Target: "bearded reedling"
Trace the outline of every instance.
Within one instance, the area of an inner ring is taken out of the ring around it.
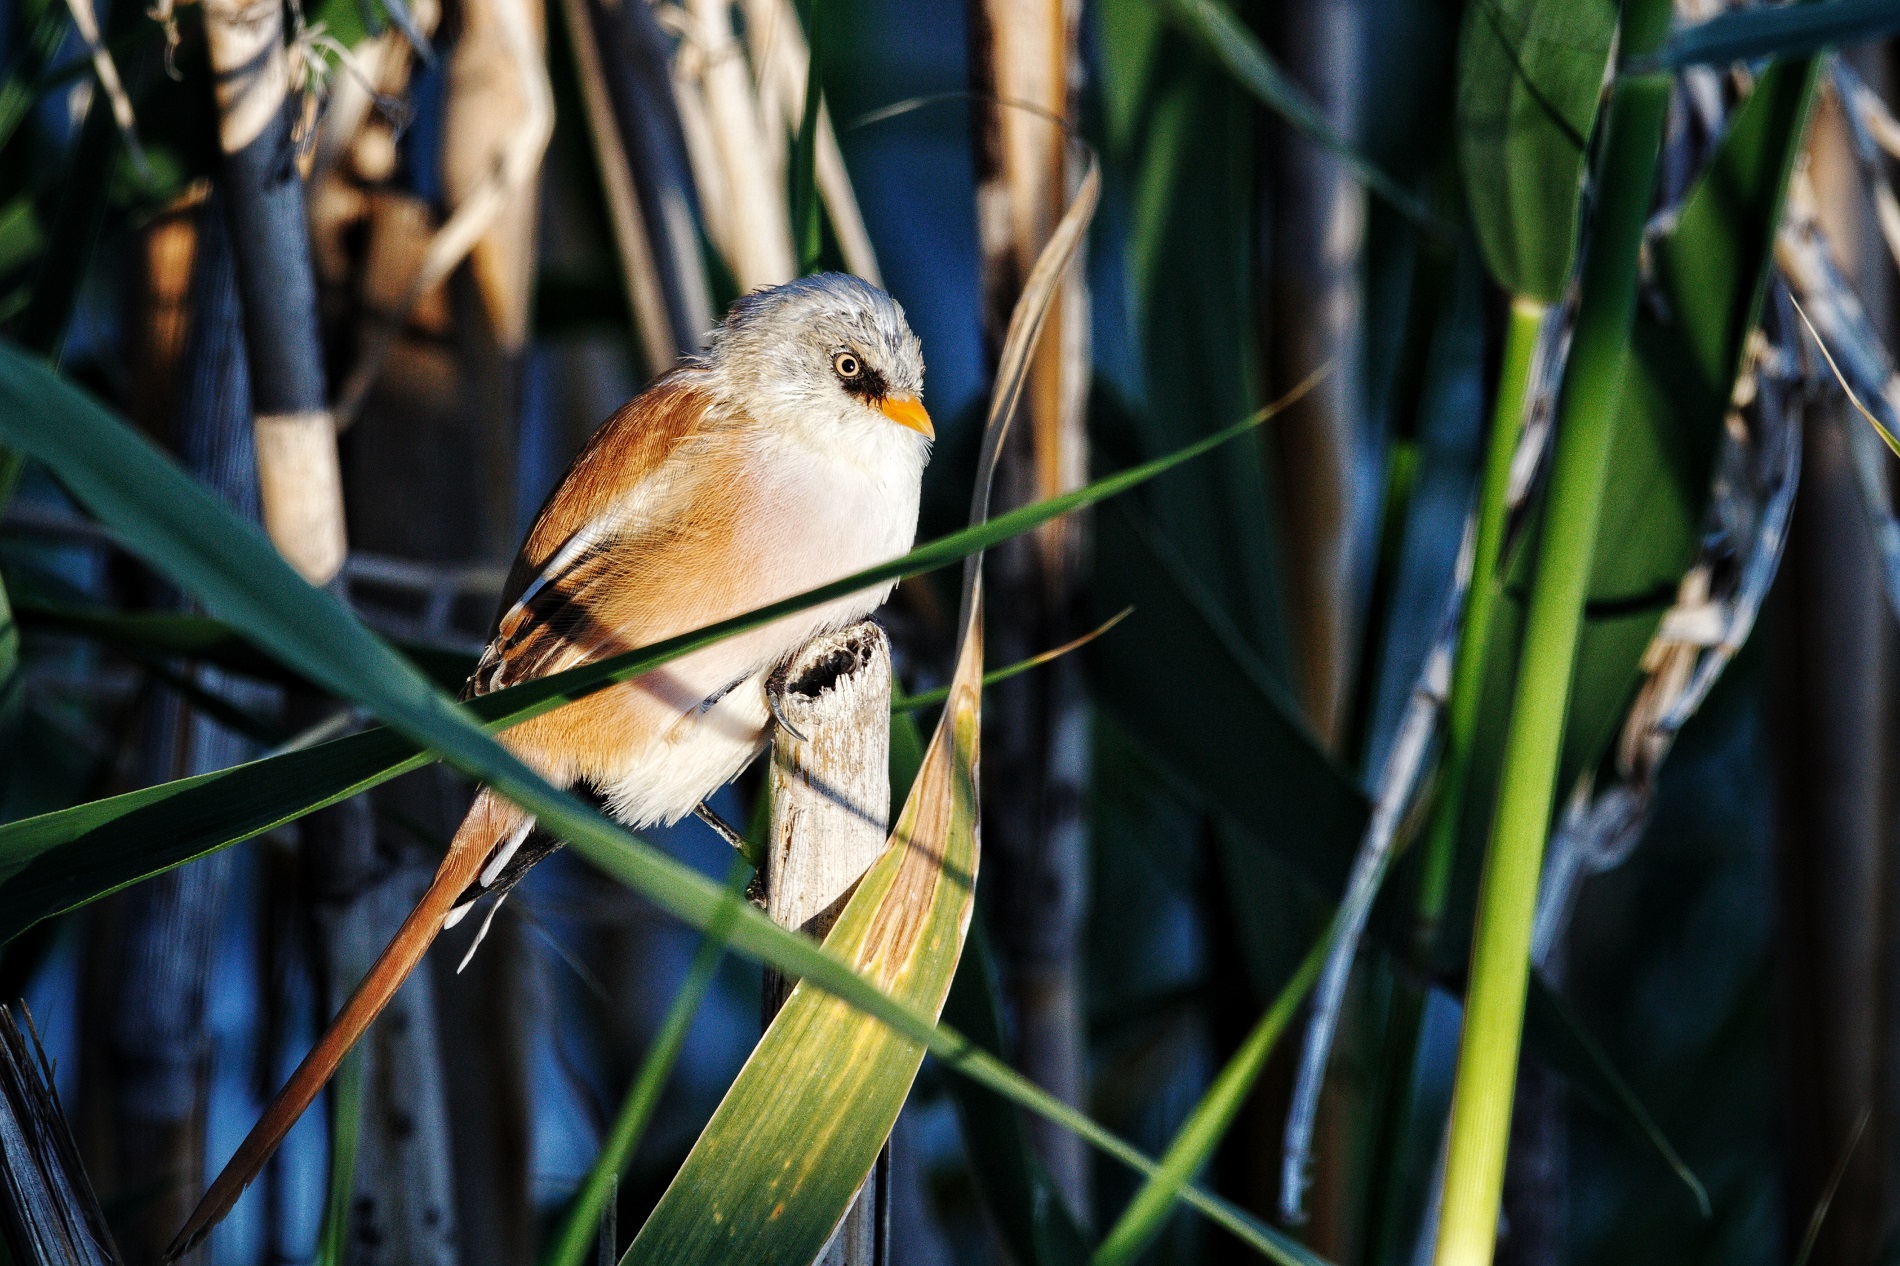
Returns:
[[[736,302],[706,352],[659,378],[599,428],[540,511],[505,586],[499,625],[464,693],[475,696],[694,630],[902,555],[912,543],[933,428],[921,401],[921,348],[897,303],[857,277],[826,273],[753,293]],[[516,755],[558,787],[586,783],[602,793],[616,818],[634,828],[678,821],[747,766],[765,746],[768,730],[767,677],[812,637],[853,624],[881,604],[892,589],[890,582],[771,622],[523,723],[500,736]],[[330,1026],[259,1120],[172,1244],[170,1259],[190,1250],[225,1215],[438,935],[490,893],[497,905],[531,866],[559,845],[531,835],[533,818],[486,788],[479,790],[429,888]]]

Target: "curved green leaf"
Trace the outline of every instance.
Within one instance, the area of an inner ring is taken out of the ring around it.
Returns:
[[[1551,304],[1562,296],[1575,253],[1588,146],[1617,29],[1617,0],[1473,0],[1465,13],[1459,52],[1457,110],[1459,151],[1469,212],[1489,270],[1506,290]]]
[[[622,1262],[670,1265],[742,1261],[760,1266],[809,1266],[838,1224],[889,1135],[923,1057],[925,1046],[880,1024],[835,996],[800,982],[771,1024]],[[859,883],[824,945],[890,994],[936,1018],[948,991],[972,909],[978,849],[975,771],[979,729],[982,641],[978,622],[964,645],[945,711],[886,850]]]

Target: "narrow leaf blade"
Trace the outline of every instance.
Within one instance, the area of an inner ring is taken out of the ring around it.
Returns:
[[[1460,44],[1457,101],[1458,142],[1467,203],[1488,268],[1505,290],[1550,304],[1562,296],[1575,253],[1588,146],[1617,29],[1618,7],[1614,0],[1574,0],[1556,4],[1531,0],[1475,0],[1466,10]]]
[[[44,918],[69,910],[224,846],[250,838],[428,763],[421,744],[379,726],[338,741],[0,826],[0,941]],[[1127,490],[1252,429],[1272,413],[1266,410],[1165,457],[931,542],[898,560],[703,630],[482,697],[461,707],[464,715],[493,729],[502,729],[618,681],[629,679],[720,638],[891,577],[914,575],[953,563],[1048,520]],[[26,448],[45,438],[31,419],[48,418],[48,432],[90,424],[98,405],[33,362],[0,346],[0,434],[16,427]],[[217,622],[299,675],[345,697],[358,697],[327,672],[319,673],[289,645],[262,632],[276,599],[266,593],[240,617]],[[201,508],[173,523],[128,510],[123,538],[153,544],[209,508]],[[194,485],[155,455],[121,483]],[[218,561],[209,547],[175,563],[178,577],[197,576]],[[135,439],[122,429],[91,432],[101,455]],[[85,453],[49,443],[46,452],[62,461],[86,462]],[[8,392],[23,380],[31,393]],[[107,496],[101,506],[121,504]]]

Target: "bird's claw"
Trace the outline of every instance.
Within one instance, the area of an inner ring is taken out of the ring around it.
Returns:
[[[795,740],[801,743],[808,742],[807,736],[788,720],[783,710],[782,702],[785,679],[783,667],[776,671],[768,682],[766,693],[769,710],[776,724]]]

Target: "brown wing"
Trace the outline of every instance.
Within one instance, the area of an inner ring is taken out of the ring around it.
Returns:
[[[543,675],[605,651],[618,640],[614,629],[604,621],[604,611],[615,582],[625,583],[629,573],[650,560],[650,551],[642,548],[644,533],[618,533],[588,542],[571,556],[562,555],[556,566],[537,575],[533,592],[505,612],[470,681],[469,695],[485,694]]]
[[[614,414],[590,439],[541,508],[504,585],[495,633],[463,695],[482,694],[547,673],[557,662],[576,663],[572,649],[611,642],[611,633],[596,616],[608,585],[625,586],[650,547],[661,544],[651,524],[626,523],[604,531],[601,526],[619,502],[660,472],[685,439],[701,428],[708,412],[703,370],[688,368],[668,373]]]

